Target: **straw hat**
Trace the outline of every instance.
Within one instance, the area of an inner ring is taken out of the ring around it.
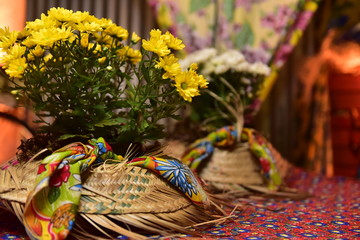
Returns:
[[[67,225],[63,233],[65,237],[70,232],[76,239],[82,238],[86,239],[93,238],[99,239],[99,236],[111,238],[118,233],[137,239],[144,239],[143,233],[157,233],[162,234],[172,232],[190,233],[196,235],[189,227],[219,218],[223,213],[202,188],[189,169],[179,161],[174,159],[169,160],[157,157],[139,157],[130,161],[123,160],[117,163],[108,159],[100,164],[90,166],[87,170],[81,173],[82,189],[77,211],[73,209],[71,204],[63,204],[57,208],[49,218],[50,228],[63,223],[76,216],[74,230]],[[35,214],[31,215],[33,210],[39,208],[35,200],[39,201],[39,196],[48,195],[51,190],[49,186],[41,188],[45,178],[40,181],[41,171],[45,162],[54,158],[57,153],[62,153],[69,150],[69,146],[57,151],[41,161],[33,160],[11,165],[0,171],[0,200],[6,208],[14,212],[25,226],[29,236],[35,236],[39,233],[39,229],[47,223],[41,222],[42,226],[34,226],[33,218],[46,213],[40,211]],[[174,178],[176,171],[180,174],[178,179]],[[170,163],[174,163],[176,167],[172,169]],[[76,147],[85,146],[79,143]],[[71,155],[72,159],[78,155]],[[55,233],[61,236],[61,232]]]
[[[285,160],[281,156],[265,138],[259,133],[253,129],[244,128],[241,135],[240,140],[237,140],[238,135],[234,126],[228,126],[211,133],[206,137],[198,140],[187,149],[182,157],[182,161],[186,164],[211,186],[213,192],[229,192],[234,196],[241,196],[258,193],[274,196],[279,196],[297,198],[307,197],[307,193],[301,193],[294,189],[287,188],[284,179],[291,165]]]

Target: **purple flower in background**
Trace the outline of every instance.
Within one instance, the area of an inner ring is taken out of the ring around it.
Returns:
[[[247,61],[251,63],[260,62],[267,64],[270,58],[270,53],[264,49],[262,48],[253,48],[250,46],[246,45],[241,51]]]
[[[269,42],[267,42],[264,40],[262,40],[260,44],[260,47],[265,51],[270,51],[270,47],[268,43]]]
[[[179,33],[180,31],[182,33],[181,37],[183,41],[186,46],[186,51],[189,53],[193,52],[200,49],[206,48],[211,46],[211,36],[200,36],[197,32],[190,28],[190,26],[186,24],[180,24],[178,25],[179,29]]]
[[[230,36],[230,31],[231,33],[230,26],[230,25],[226,18],[223,16],[221,17],[219,22],[217,35],[220,42],[225,44],[227,48],[231,48],[232,46],[232,42]]]
[[[243,7],[246,11],[250,11],[252,7],[253,3],[254,4],[260,3],[266,0],[236,0],[235,5],[237,7]]]

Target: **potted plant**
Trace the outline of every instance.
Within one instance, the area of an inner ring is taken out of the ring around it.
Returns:
[[[282,182],[276,161],[280,156],[272,147],[270,143],[259,133],[253,129],[243,127],[245,123],[249,123],[258,108],[260,91],[265,78],[270,72],[270,68],[260,62],[251,63],[247,61],[240,51],[231,49],[222,51],[212,48],[208,48],[189,54],[186,58],[181,60],[181,64],[185,70],[195,62],[199,67],[198,71],[209,79],[209,85],[204,94],[195,100],[191,105],[191,112],[190,117],[198,123],[208,135],[197,140],[183,153],[182,161],[195,171],[217,191],[235,191],[245,192],[252,190],[274,193],[281,188]]]
[[[133,148],[123,147],[135,142],[145,143],[162,138],[164,126],[158,120],[170,117],[177,118],[176,111],[199,94],[200,89],[208,87],[206,79],[197,73],[194,65],[183,72],[174,53],[185,47],[181,40],[168,33],[163,33],[159,30],[151,30],[149,40],[141,39],[134,32],[130,38],[127,30],[107,19],[99,19],[86,12],[74,11],[61,8],[52,8],[39,19],[27,23],[23,31],[11,31],[7,28],[0,29],[0,47],[7,53],[0,60],[10,81],[14,84],[18,99],[29,99],[39,121],[38,135],[21,146],[22,154],[17,158],[20,163],[4,166],[1,175],[0,199],[22,219],[28,233],[33,238],[65,239],[75,224],[74,234],[90,237],[86,227],[93,226],[99,234],[110,237],[111,233],[123,234],[139,239],[143,237],[128,230],[125,226],[130,225],[140,229],[155,232],[174,230],[188,232],[184,227],[215,218],[211,210],[211,201],[189,169],[179,161],[170,157],[160,157],[156,153],[143,156]]]

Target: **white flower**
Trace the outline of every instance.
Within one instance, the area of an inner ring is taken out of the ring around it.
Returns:
[[[270,68],[266,65],[260,62],[256,62],[252,64],[251,65],[249,68],[249,72],[255,75],[265,75],[265,76],[269,75],[270,71]]]
[[[206,48],[192,53],[187,56],[186,58],[179,60],[179,62],[183,70],[185,70],[189,68],[191,64],[191,63],[195,63],[199,64],[204,63],[213,58],[217,54],[217,50],[213,48]]]
[[[215,66],[214,73],[217,74],[221,74],[226,72],[230,69],[228,65],[224,64],[219,64]]]
[[[204,76],[208,76],[215,71],[215,66],[211,61],[207,61],[209,62],[205,63],[203,68],[201,72]]]
[[[242,62],[233,67],[233,70],[239,72],[249,72],[249,71],[251,64],[247,63],[249,62],[243,61],[245,62]]]
[[[222,54],[224,59],[224,64],[226,64],[232,67],[235,66],[236,66],[242,62],[245,61],[245,58],[243,54],[236,50],[230,50]]]

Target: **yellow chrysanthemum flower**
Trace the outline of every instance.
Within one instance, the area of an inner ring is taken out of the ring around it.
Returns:
[[[124,46],[124,47],[117,51],[118,54],[120,58],[126,61],[130,61],[133,64],[135,64],[141,61],[142,57],[141,52],[138,50],[133,49],[128,46]]]
[[[183,41],[173,36],[170,32],[166,32],[163,36],[165,35],[164,39],[168,47],[171,48],[175,50],[181,50],[186,46],[181,42]]]
[[[49,28],[45,29],[42,29],[37,32],[32,33],[33,42],[36,44],[43,46],[51,47],[55,42],[61,40],[65,40],[72,36],[74,34],[70,31],[69,27],[68,29],[62,28],[61,29],[57,28]]]
[[[82,47],[87,48],[89,44],[89,34],[87,33],[81,33],[81,37],[80,44]]]
[[[0,62],[5,66],[3,67],[8,67],[10,62],[16,59],[23,57],[24,53],[25,55],[26,48],[19,45],[15,45],[7,51],[4,52],[7,53],[0,57]]]
[[[102,50],[102,48],[100,44],[90,43],[89,42],[88,47],[89,50],[94,49],[93,52],[95,54],[96,54]]]
[[[96,42],[100,43],[101,45],[101,43],[107,45],[111,46],[109,45],[111,45],[113,41],[113,37],[109,36],[111,35],[103,34],[94,34],[94,35],[96,38]]]
[[[196,71],[198,68],[198,64],[196,63],[192,63],[189,68],[191,70]]]
[[[19,32],[17,31],[10,31],[8,27],[6,27],[1,29],[0,30],[0,48],[2,48],[5,50],[9,48],[11,46],[16,42],[17,38]]]
[[[168,79],[168,78],[172,79],[181,72],[181,67],[179,63],[177,58],[172,54],[170,54],[159,59],[159,62],[154,66],[157,68],[162,68],[166,71],[163,75],[162,78],[164,79]]]
[[[34,41],[33,37],[31,36],[30,36],[27,38],[23,41],[22,40],[22,45],[23,45],[29,48],[32,48],[37,45],[36,44]]]
[[[15,45],[8,51],[7,52],[9,56],[10,54],[13,58],[14,59],[20,58],[25,54],[26,48],[26,47],[21,46],[17,44]]]
[[[101,26],[101,28],[105,29],[114,24],[112,20],[105,18],[99,19],[94,16],[90,15],[86,20],[90,22],[95,22]]]
[[[150,32],[150,40],[155,40],[153,41],[157,40],[156,41],[161,39],[162,34],[161,30],[157,29],[152,29]]]
[[[53,56],[53,55],[49,53],[50,54],[48,54],[44,57],[44,61],[47,62],[54,57]]]
[[[73,26],[74,29],[79,31],[82,32],[97,32],[102,30],[102,28],[99,23],[93,22],[81,22]]]
[[[19,40],[22,40],[26,38],[31,35],[31,32],[27,29],[26,28],[21,31],[19,32],[18,33],[17,39]]]
[[[26,23],[26,29],[30,30],[31,31],[38,31],[42,29],[48,28],[59,27],[60,25],[60,24],[56,19],[50,18],[44,14],[41,14],[41,19],[37,19]]]
[[[26,59],[24,58],[20,58],[16,59],[13,59],[13,60],[9,62],[9,66],[8,67],[5,71],[11,78],[22,78],[22,74],[23,74],[27,66]]]
[[[126,40],[128,37],[128,31],[120,26],[115,25],[117,24],[112,24],[103,31],[114,37],[120,38],[122,40]]]
[[[209,83],[207,80],[208,79],[205,79],[203,75],[198,75],[197,78],[197,82],[200,88],[207,88]]]
[[[141,39],[134,31],[132,34],[131,42],[135,44],[136,43]]]
[[[186,71],[188,72],[182,72],[179,74],[175,76],[175,85],[176,89],[183,98],[186,101],[191,102],[193,97],[200,95],[200,93],[198,87],[197,79],[195,78],[198,76],[191,71]]]
[[[158,29],[154,29],[150,31],[150,39],[148,40],[144,40],[143,38],[142,45],[142,46],[145,50],[150,51],[155,53],[159,56],[162,57],[171,53],[171,52],[166,43],[166,41],[168,41],[169,36],[167,35],[162,35],[160,30]]]
[[[73,22],[77,23],[83,21],[89,16],[89,12],[84,12],[78,11],[74,13],[72,10],[65,9],[60,7],[56,8],[51,8],[48,12],[48,16],[51,18],[55,19],[60,22]]]

